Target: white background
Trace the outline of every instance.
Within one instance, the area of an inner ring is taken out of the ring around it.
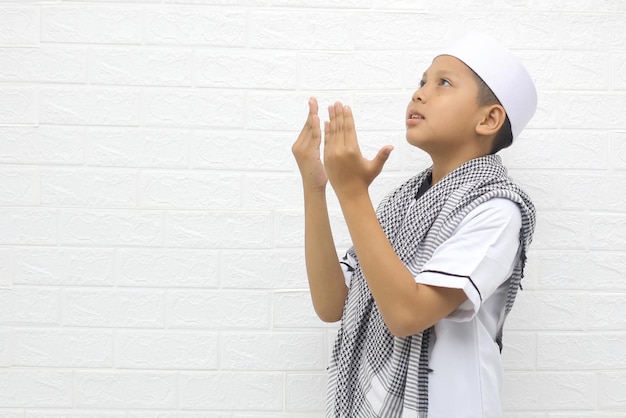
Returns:
[[[433,54],[470,28],[488,31],[520,54],[537,81],[540,107],[528,130],[503,156],[514,177],[526,187],[538,207],[538,227],[524,284],[506,327],[504,359],[506,367],[504,405],[508,418],[626,418],[626,2],[619,0],[364,0],[141,0],[65,1],[0,1],[0,417],[321,417],[325,394],[325,371],[336,326],[323,324],[314,316],[308,296],[303,259],[303,225],[300,180],[289,149],[305,119],[307,98],[315,94],[323,107],[338,99],[352,105],[364,153],[371,157],[385,143],[397,146],[384,170],[372,187],[373,200],[429,164],[425,154],[404,144],[404,108]],[[350,243],[335,199],[330,200],[339,253]]]

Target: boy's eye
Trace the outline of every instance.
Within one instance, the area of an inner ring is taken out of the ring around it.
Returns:
[[[426,83],[424,80],[422,80],[419,82],[419,86],[420,88],[424,86]]]
[[[440,81],[440,85],[444,86],[448,86],[451,85],[449,81],[445,79],[441,79]]]

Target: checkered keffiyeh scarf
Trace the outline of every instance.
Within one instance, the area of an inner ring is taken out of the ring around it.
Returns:
[[[327,416],[336,418],[405,417],[427,418],[428,410],[428,360],[430,330],[404,338],[394,337],[385,325],[364,278],[362,270],[357,262],[345,305],[340,329],[333,350],[329,373],[329,389]],[[535,209],[527,194],[510,180],[499,156],[489,155],[469,161],[439,181],[415,202],[415,195],[421,184],[431,174],[431,169],[426,170],[406,182],[383,200],[377,210],[378,219],[387,237],[401,260],[413,275],[417,275],[438,246],[451,236],[454,230],[468,213],[479,205],[493,198],[507,198],[519,205],[522,216],[522,226],[520,234],[521,255],[514,268],[510,282],[505,309],[496,340],[501,349],[502,328],[504,319],[512,307],[523,275],[527,248],[531,241],[535,225]],[[358,260],[353,248],[347,251]]]

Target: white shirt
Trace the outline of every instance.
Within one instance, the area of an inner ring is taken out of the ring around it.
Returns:
[[[429,385],[429,418],[502,418],[501,395],[503,372],[499,348],[495,341],[497,330],[503,315],[510,276],[519,255],[519,234],[521,226],[521,213],[518,206],[508,199],[494,198],[478,206],[467,215],[458,226],[451,237],[437,248],[430,259],[415,278],[416,283],[441,287],[463,289],[468,299],[453,312],[434,326],[434,338],[431,342]],[[346,266],[342,264],[347,285],[349,286],[351,274]],[[355,260],[349,257],[347,264],[354,266]]]

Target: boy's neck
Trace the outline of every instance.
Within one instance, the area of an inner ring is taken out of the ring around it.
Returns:
[[[428,153],[432,161],[432,185],[434,185],[447,175],[469,161],[490,154],[495,137],[475,136],[455,144],[438,147],[432,147],[428,149],[421,148]]]
[[[477,152],[473,153],[459,155],[452,158],[448,155],[440,158],[437,158],[431,155],[432,163],[433,161],[432,170],[432,178],[431,185],[435,185],[439,181],[447,175],[458,168],[462,165],[471,160],[487,155],[483,152]]]

